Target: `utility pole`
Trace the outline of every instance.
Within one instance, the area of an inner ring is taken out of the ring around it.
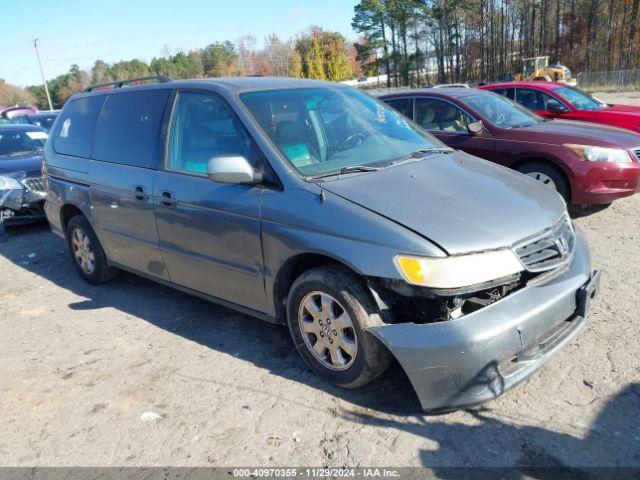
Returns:
[[[36,54],[40,72],[45,91],[50,111],[53,110],[52,102],[49,91],[47,85],[40,57],[37,45],[38,38],[33,38],[33,42]]]

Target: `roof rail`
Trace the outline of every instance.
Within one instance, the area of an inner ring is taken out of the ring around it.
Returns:
[[[83,92],[89,92],[93,90],[102,88],[107,87],[120,88],[129,83],[153,80],[159,83],[165,83],[173,81],[170,77],[163,75],[159,75],[157,76],[153,76],[141,77],[124,80],[95,84],[90,86],[83,90]]]

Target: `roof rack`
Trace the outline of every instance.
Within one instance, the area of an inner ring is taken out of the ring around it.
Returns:
[[[96,89],[100,89],[106,87],[121,88],[126,84],[130,83],[153,80],[159,83],[165,83],[173,81],[170,77],[163,75],[159,75],[157,76],[153,76],[141,77],[124,80],[95,84],[90,86],[83,90],[83,92],[89,92]]]

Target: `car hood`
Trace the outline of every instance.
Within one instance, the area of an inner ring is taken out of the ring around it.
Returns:
[[[621,128],[611,126],[571,120],[549,120],[531,126],[508,130],[508,135],[519,140],[529,140],[544,143],[561,145],[567,143],[614,147],[635,148],[640,147],[640,138],[637,134]]]
[[[27,154],[11,156],[7,155],[4,156],[0,155],[0,174],[8,174],[21,171],[26,173],[29,176],[36,176],[40,174],[42,166],[42,154],[35,155],[32,153],[25,153]]]
[[[526,176],[487,161],[457,151],[452,154],[429,157],[410,163],[391,167],[378,171],[336,177],[322,182],[322,187],[331,192],[406,227],[433,242],[449,254],[457,254],[511,246],[524,238],[546,229],[559,220],[566,210],[565,204],[559,195],[548,187]]]
[[[640,106],[613,104],[614,105],[609,105],[609,107],[601,111],[606,112],[617,112],[629,114],[634,114],[640,117]]]

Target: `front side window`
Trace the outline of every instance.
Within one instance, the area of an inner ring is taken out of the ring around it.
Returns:
[[[416,123],[427,130],[435,131],[467,133],[467,125],[473,121],[468,115],[455,106],[448,102],[436,99],[422,98],[418,98],[415,103],[416,119]]]
[[[258,91],[242,94],[241,99],[265,133],[279,149],[291,165],[303,175],[310,176],[338,171],[348,167],[388,163],[421,149],[445,147],[441,142],[412,124],[404,116],[362,92],[358,90],[347,88],[311,88],[303,89]]]
[[[562,107],[563,105],[557,99],[550,95],[539,90],[522,88],[518,88],[516,94],[516,99],[517,103],[531,110],[547,111],[555,107]]]
[[[490,92],[476,92],[468,96],[464,97],[463,101],[471,108],[484,117],[493,124],[502,128],[514,128],[530,126],[544,121],[542,118],[533,112],[524,108],[507,98]]]
[[[10,130],[0,131],[0,155],[5,156],[16,155],[24,153],[37,153],[41,151],[47,138],[47,132],[36,130],[32,131]]]
[[[252,142],[227,102],[217,95],[192,92],[180,92],[176,100],[169,136],[169,152],[167,158],[167,170],[206,175],[208,161],[214,157],[241,155],[245,157],[254,166],[259,167],[258,153]]]
[[[554,88],[553,91],[558,95],[568,102],[575,108],[579,110],[600,110],[606,108],[606,104],[604,104],[589,94],[579,89],[566,86],[568,87],[562,87]]]
[[[147,90],[141,91],[112,94],[108,95],[99,118],[96,128],[93,152],[93,159],[109,162],[147,168],[155,168],[157,161],[158,142],[163,115],[169,94],[169,90]]]

